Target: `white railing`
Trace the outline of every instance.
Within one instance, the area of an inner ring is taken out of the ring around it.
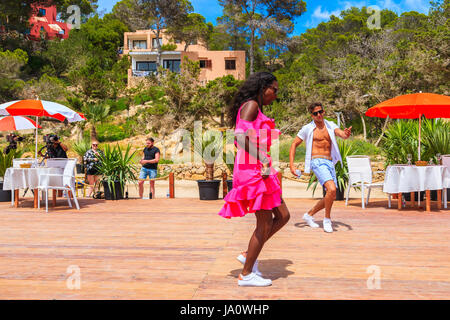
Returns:
[[[155,71],[144,71],[132,70],[132,76],[137,77],[147,77],[151,75],[156,75],[157,72]]]

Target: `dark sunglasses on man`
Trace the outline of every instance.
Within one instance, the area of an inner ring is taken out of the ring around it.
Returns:
[[[323,114],[324,112],[323,108],[322,110],[316,111],[317,112],[312,112],[313,115],[316,116],[319,114]]]

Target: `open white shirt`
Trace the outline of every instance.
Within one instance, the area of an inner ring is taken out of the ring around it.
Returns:
[[[310,168],[311,158],[313,139],[313,133],[316,126],[314,120],[308,124],[302,127],[298,132],[297,136],[304,141],[306,145],[305,166],[305,173],[310,173]],[[334,165],[340,160],[342,166],[342,160],[337,143],[335,133],[335,129],[339,128],[334,122],[328,121],[324,119],[324,122],[332,142],[331,153],[332,161]]]

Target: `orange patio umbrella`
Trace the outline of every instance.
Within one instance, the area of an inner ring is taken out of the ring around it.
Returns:
[[[7,116],[5,117],[1,117],[0,120],[0,131],[11,131],[26,130],[30,129],[41,128],[41,126],[36,124],[36,122],[29,118],[21,116]]]
[[[86,120],[85,116],[81,113],[72,110],[64,105],[49,101],[41,100],[18,100],[0,104],[0,115],[9,116],[36,116],[36,122],[38,125],[38,117],[44,117],[42,116],[51,117],[63,121],[73,122]],[[38,126],[36,126],[35,156],[37,160],[37,130]]]
[[[450,118],[450,97],[448,96],[429,93],[417,93],[413,94],[408,94],[400,96],[387,100],[368,109],[365,114],[366,116],[373,117],[385,118],[389,117],[395,119],[419,119],[419,132],[418,159],[420,160],[421,121],[421,117],[424,116],[429,119],[434,118]]]

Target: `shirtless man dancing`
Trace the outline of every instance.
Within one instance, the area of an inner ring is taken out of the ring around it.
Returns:
[[[323,221],[323,227],[325,232],[333,232],[332,224],[330,219],[331,209],[336,196],[336,189],[337,183],[335,169],[334,165],[340,160],[342,166],[342,160],[336,140],[336,136],[346,139],[351,135],[351,127],[342,130],[333,122],[324,120],[324,110],[321,103],[317,102],[310,105],[308,109],[311,114],[313,121],[301,128],[291,146],[290,151],[290,170],[296,176],[296,169],[294,166],[294,160],[296,148],[304,141],[306,145],[305,166],[305,173],[309,173],[311,168],[319,182],[326,189],[326,194],[324,198],[317,202],[313,208],[303,215],[303,218],[310,227],[315,228],[320,226],[314,222],[313,215],[325,207],[325,217]]]

